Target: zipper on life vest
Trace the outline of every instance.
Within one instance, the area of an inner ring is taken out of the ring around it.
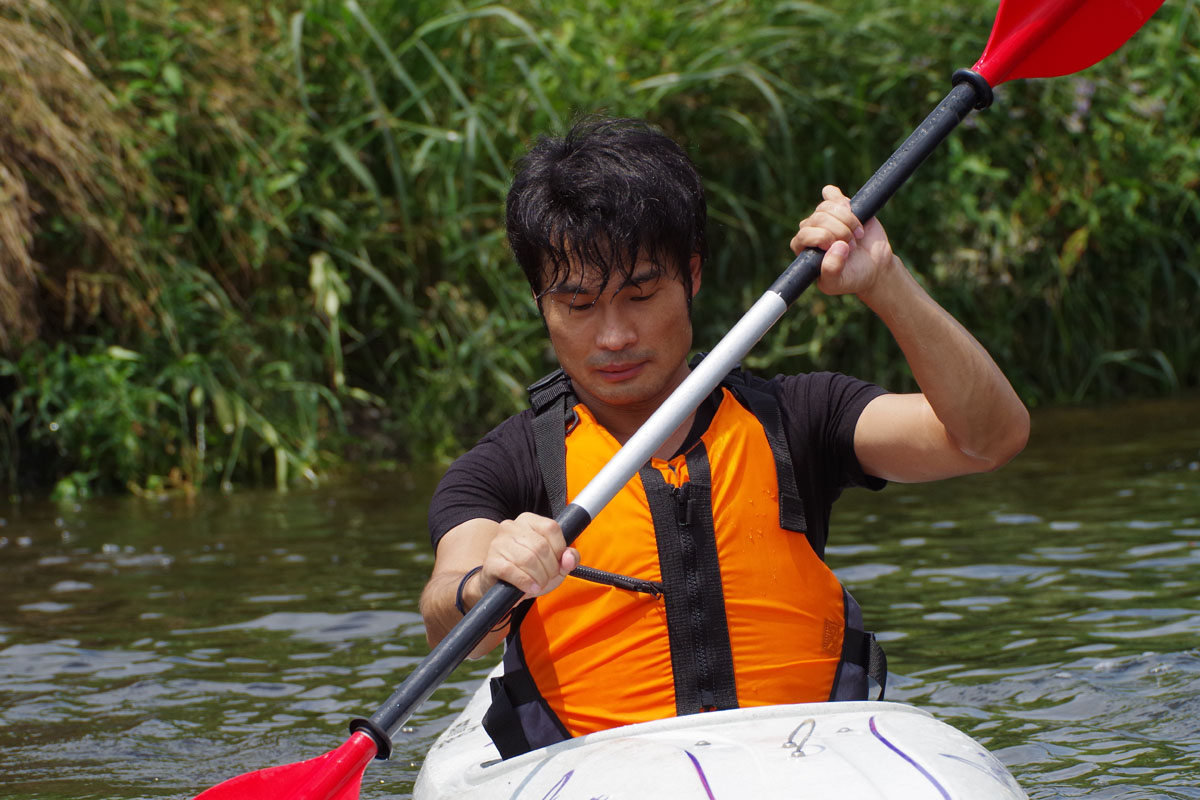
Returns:
[[[689,622],[693,640],[697,682],[700,698],[700,711],[716,710],[715,676],[710,668],[708,626],[704,606],[700,576],[701,572],[695,526],[696,514],[690,481],[672,489],[672,494],[676,503],[676,517],[688,594]]]

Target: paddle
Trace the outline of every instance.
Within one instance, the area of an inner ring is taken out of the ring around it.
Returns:
[[[1163,0],[1002,0],[985,51],[972,69],[955,72],[952,91],[850,201],[857,217],[864,222],[874,215],[934,149],[973,108],[984,108],[992,102],[992,87],[1009,79],[1058,76],[1087,68],[1120,47],[1157,9]],[[352,736],[338,749],[309,761],[266,769],[232,779],[202,793],[196,800],[266,800],[273,797],[295,800],[353,800],[358,797],[361,776],[371,757],[388,758],[392,736],[518,601],[523,592],[502,582],[491,588],[370,718],[351,722]],[[572,542],[672,433],[782,315],[790,304],[819,276],[822,251],[808,250],[799,255],[688,377],[557,518],[568,542]]]

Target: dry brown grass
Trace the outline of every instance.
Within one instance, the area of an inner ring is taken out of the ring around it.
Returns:
[[[130,270],[139,265],[137,208],[151,183],[134,147],[134,126],[116,109],[116,99],[92,74],[79,54],[79,45],[69,23],[45,0],[0,0],[0,237],[0,351],[13,352],[38,335],[48,322],[61,331],[99,315],[120,319],[133,293],[129,288]],[[58,221],[64,222],[70,236],[37,236]]]

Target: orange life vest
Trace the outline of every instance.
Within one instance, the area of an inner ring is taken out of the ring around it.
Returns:
[[[506,674],[493,685],[493,705],[485,724],[505,757],[555,741],[625,724],[721,708],[866,697],[865,662],[846,669],[848,651],[857,656],[865,644],[858,607],[810,545],[807,537],[781,527],[777,457],[760,420],[725,387],[709,427],[688,451],[668,461],[654,459],[609,502],[574,543],[588,567],[635,578],[662,588],[661,596],[575,579],[517,609],[506,646]],[[621,447],[582,404],[572,406],[576,420],[565,438],[566,500],[575,496]]]

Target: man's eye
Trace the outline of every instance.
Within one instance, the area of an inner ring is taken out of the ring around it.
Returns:
[[[630,296],[630,300],[634,302],[643,302],[649,300],[654,297],[657,291],[653,291],[643,294],[638,294]]]
[[[595,305],[598,299],[585,300],[578,297],[567,303],[567,306],[570,311],[575,312],[586,311],[592,309]]]

